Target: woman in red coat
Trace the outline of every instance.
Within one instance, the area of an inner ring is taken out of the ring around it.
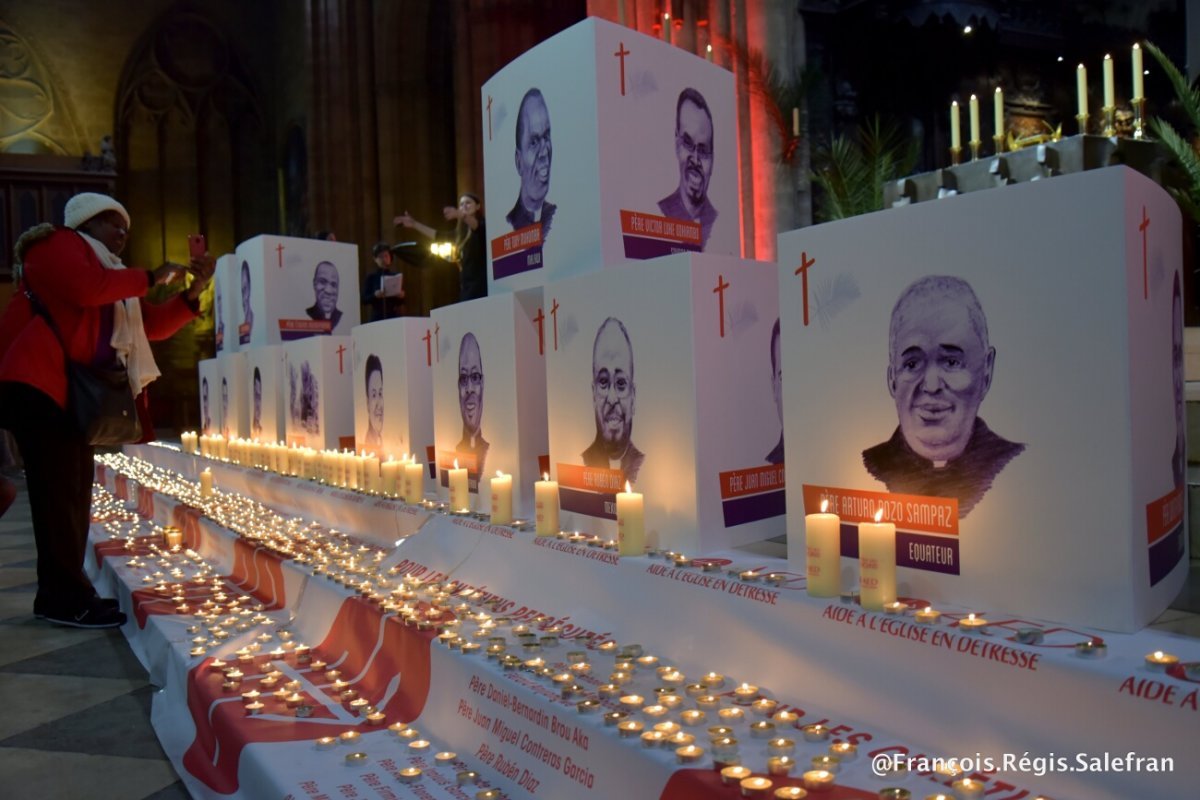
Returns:
[[[34,603],[34,614],[60,624],[88,628],[119,627],[126,619],[114,600],[99,598],[82,569],[90,521],[93,450],[67,410],[67,382],[64,358],[96,366],[124,365],[130,374],[130,392],[144,405],[143,388],[160,375],[147,341],[168,338],[198,314],[198,297],[214,272],[212,258],[194,259],[187,269],[195,278],[187,290],[158,305],[142,300],[152,286],[171,282],[186,268],[167,263],[153,271],[125,268],[119,257],[127,241],[130,217],[118,200],[88,192],[72,197],[65,207],[65,227],[42,225],[25,233],[16,245],[19,272],[13,297],[0,319],[0,426],[13,432],[23,457],[37,549],[38,590]],[[31,293],[52,317],[62,340],[31,304]]]

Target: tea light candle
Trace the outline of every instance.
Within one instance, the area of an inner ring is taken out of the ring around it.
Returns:
[[[630,483],[626,481],[625,491],[617,493],[618,552],[622,556],[642,556],[645,552],[644,508],[643,495],[632,491]]]
[[[679,724],[672,721],[667,721],[654,724],[653,729],[666,735],[669,736],[679,732],[682,728]]]
[[[436,753],[434,757],[436,762],[443,763],[448,763],[454,761],[457,757],[457,753],[450,751],[443,751]]]
[[[747,683],[743,683],[738,687],[733,690],[734,702],[740,705],[750,705],[759,695],[759,687]]]
[[[847,742],[835,742],[829,746],[829,754],[838,757],[841,762],[847,762],[854,761],[857,757],[857,745]]]
[[[1160,651],[1156,651],[1145,656],[1146,667],[1151,671],[1158,672],[1165,672],[1179,663],[1179,659],[1177,656]]]
[[[729,785],[739,785],[742,780],[751,777],[752,772],[748,767],[738,765],[724,767],[720,772],[722,783]]]
[[[823,769],[836,774],[840,765],[840,760],[836,756],[826,755],[819,755],[811,758],[811,766],[815,769]]]
[[[885,613],[896,615],[905,613],[908,608],[907,604],[898,600],[884,604],[883,609]]]
[[[701,677],[701,682],[710,689],[718,689],[723,687],[725,683],[725,677],[718,673],[712,672],[708,672]]]
[[[772,718],[778,726],[795,726],[800,718],[798,713],[785,709],[776,712]]]
[[[340,740],[343,744],[352,744],[357,742],[361,738],[361,734],[354,730],[347,730],[338,735]]]
[[[645,728],[642,722],[634,720],[626,720],[618,723],[617,726],[620,738],[632,738],[641,734]]]
[[[542,481],[535,482],[535,528],[537,536],[553,536],[559,532],[559,489],[558,482],[549,480],[549,474],[544,472]]]
[[[648,719],[655,720],[663,718],[669,711],[666,707],[658,704],[642,707],[642,712]]]
[[[770,779],[756,776],[743,779],[739,782],[742,797],[761,798],[766,797],[773,786],[773,782]]]
[[[602,715],[605,726],[614,726],[627,719],[629,715],[626,711],[610,711]]]
[[[794,551],[790,535],[788,545],[789,563],[795,569],[800,567],[799,555],[801,551],[805,554],[804,566],[806,577],[807,593],[814,597],[836,597],[840,590],[841,551],[840,546],[840,516],[826,512],[829,502],[822,499],[820,512],[805,515],[803,551],[798,540]]]
[[[718,716],[721,722],[728,725],[743,722],[745,715],[741,708],[723,708],[718,711]]]
[[[826,770],[811,770],[804,773],[802,777],[804,788],[809,791],[816,792],[828,791],[833,785],[835,778],[834,774]]]
[[[430,743],[428,740],[420,739],[409,741],[408,746],[409,750],[415,752],[422,752],[429,749]]]
[[[750,726],[751,737],[756,739],[773,738],[775,733],[775,724],[769,721],[763,720],[752,723]]]
[[[695,740],[695,736],[691,734],[681,731],[677,731],[668,737],[667,742],[670,746],[680,747],[694,744]]]
[[[641,708],[645,701],[645,698],[640,695],[633,694],[621,696],[619,701],[626,710],[636,710]]]
[[[702,710],[717,710],[720,706],[720,700],[718,696],[709,694],[694,697],[694,702],[697,707]]]
[[[422,776],[422,770],[416,767],[405,767],[398,771],[397,776],[400,782],[406,784],[410,784],[418,782]]]
[[[679,695],[662,691],[668,687],[658,687],[655,692],[659,692],[658,703],[668,709],[676,709],[682,704],[683,700]]]
[[[255,715],[261,712],[264,707],[264,703],[257,701],[253,701],[243,705],[247,715]]]
[[[702,710],[691,709],[683,711],[680,715],[682,723],[686,726],[692,727],[700,725],[705,721],[706,715]]]
[[[964,778],[953,783],[951,787],[955,796],[961,800],[977,800],[983,797],[986,786],[984,782],[968,778]]]
[[[770,717],[774,712],[778,705],[777,701],[766,698],[761,698],[751,703],[751,710],[757,715],[765,717]]]
[[[621,687],[614,683],[610,683],[606,684],[603,684],[597,687],[597,694],[603,699],[611,699],[618,696],[621,691]]]
[[[967,618],[959,620],[958,626],[968,632],[982,632],[986,630],[989,623],[985,618],[980,617],[973,613],[970,613]]]
[[[690,764],[699,761],[704,755],[704,749],[693,744],[676,747],[675,754],[677,763],[682,764]]]
[[[804,800],[808,794],[806,790],[797,786],[785,786],[776,789],[773,796],[778,800]]]
[[[491,523],[497,525],[511,525],[513,519],[512,508],[512,475],[503,473],[497,469],[496,477],[492,478],[490,482],[491,494]]]
[[[768,754],[777,756],[788,755],[792,755],[795,750],[795,741],[792,739],[781,737],[772,738],[768,743]]]
[[[878,794],[879,800],[911,800],[912,795],[910,790],[900,787],[889,787],[880,790]]]
[[[456,783],[461,786],[466,785],[474,785],[478,779],[478,773],[471,770],[465,770],[457,773],[456,778]]]
[[[1107,653],[1107,646],[1102,642],[1098,642],[1094,640],[1087,640],[1076,644],[1074,648],[1076,655],[1083,658],[1101,658]]]
[[[367,761],[367,754],[362,752],[354,752],[346,755],[344,760],[349,765],[361,765]]]
[[[338,744],[338,739],[330,736],[324,736],[326,737],[321,737],[315,740],[315,745],[317,748],[322,750],[331,749]]]
[[[709,738],[714,740],[720,738],[729,737],[734,733],[734,729],[730,727],[722,725],[720,726],[713,726],[708,728]]]
[[[811,742],[820,742],[828,740],[830,736],[830,731],[826,726],[819,724],[813,724],[802,727],[802,732],[806,741]]]
[[[789,775],[795,767],[795,760],[788,756],[770,756],[767,761],[768,773],[773,776],[785,777]]]
[[[940,618],[941,613],[930,606],[924,608],[915,612],[914,617],[917,622],[921,624],[931,625],[936,624]]]
[[[449,490],[449,508],[451,512],[457,512],[464,509],[469,510],[470,506],[470,501],[468,477],[468,470],[460,467],[456,458],[453,463],[453,468],[447,470]]]
[[[860,603],[866,610],[881,611],[886,603],[896,601],[895,525],[890,522],[882,522],[882,509],[876,512],[874,522],[863,522],[858,525],[860,573]],[[978,139],[977,131],[973,125],[972,140]],[[978,103],[972,95],[974,107]]]
[[[640,735],[641,744],[645,748],[652,748],[659,747],[668,736],[660,731],[648,731]]]

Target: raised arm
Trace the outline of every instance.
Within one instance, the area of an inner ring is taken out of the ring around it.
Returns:
[[[415,219],[406,211],[402,214],[394,217],[394,224],[400,226],[415,230],[430,239],[437,239],[437,232],[433,228]]]

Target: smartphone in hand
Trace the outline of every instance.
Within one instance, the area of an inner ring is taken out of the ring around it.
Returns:
[[[204,234],[189,234],[188,239],[189,253],[191,258],[196,259],[202,259],[205,255],[207,251],[206,240]]]

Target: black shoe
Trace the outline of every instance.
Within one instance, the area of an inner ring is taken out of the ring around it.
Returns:
[[[87,606],[77,612],[47,612],[42,617],[55,624],[78,628],[95,629],[118,628],[126,623],[128,617],[122,612],[106,607],[98,602]]]
[[[91,603],[105,610],[120,611],[120,602],[115,598],[106,598],[94,596]],[[44,609],[40,609],[35,601],[34,614],[35,618],[42,619],[47,618],[48,614]]]

